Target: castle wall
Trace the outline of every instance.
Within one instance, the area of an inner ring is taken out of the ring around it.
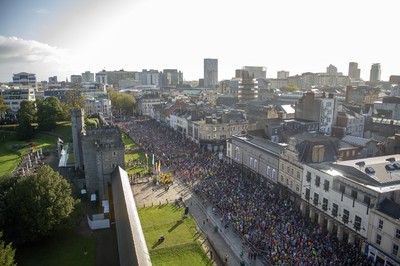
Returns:
[[[85,168],[86,188],[89,193],[94,193],[97,191],[100,199],[107,199],[108,197],[107,185],[111,182],[111,174],[115,169],[118,166],[125,168],[124,161],[124,145],[121,132],[116,128],[103,128],[86,131],[86,135],[82,136],[83,159]]]

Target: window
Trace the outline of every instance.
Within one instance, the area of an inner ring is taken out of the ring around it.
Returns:
[[[351,193],[351,195],[353,199],[357,199],[357,196],[358,194],[356,190],[352,190]]]
[[[333,217],[337,217],[338,215],[338,205],[334,203],[332,205],[332,215]]]
[[[357,232],[358,231],[362,228],[361,227],[362,218],[356,215],[355,217],[354,228]]]
[[[287,166],[287,173],[289,173],[289,166]]]
[[[345,193],[345,186],[342,184],[340,184],[340,191],[341,193]]]
[[[324,183],[324,191],[328,191],[327,192],[329,191],[329,187],[330,183],[328,180],[325,180]]]
[[[300,190],[299,185],[296,185],[296,192],[299,192]]]
[[[364,195],[364,203],[367,203],[365,204],[370,205],[371,198],[368,196]]]
[[[392,255],[393,255],[397,256],[398,254],[399,246],[397,244],[393,244],[392,251]]]
[[[315,186],[318,187],[320,186],[320,176],[316,176],[315,182]]]
[[[314,193],[314,197],[313,201],[314,205],[318,205],[319,198],[319,194],[318,193]]]
[[[305,199],[308,200],[310,199],[310,189],[308,188],[306,188],[305,195]]]
[[[383,220],[379,220],[378,223],[378,229],[381,230],[383,229]]]
[[[322,209],[325,211],[327,211],[328,207],[328,199],[324,198],[323,199]]]
[[[113,151],[113,157],[116,157],[117,156],[117,152],[115,151]]]
[[[300,180],[300,173],[301,172],[297,171],[297,179]]]
[[[344,208],[343,213],[342,221],[346,224],[349,222],[349,211],[345,209]]]
[[[376,244],[379,245],[381,244],[381,238],[382,238],[380,234],[377,234],[376,237]]]
[[[395,237],[396,239],[400,239],[400,229],[397,228],[396,230]]]
[[[306,178],[307,182],[309,182],[310,184],[311,180],[311,172],[307,171]]]

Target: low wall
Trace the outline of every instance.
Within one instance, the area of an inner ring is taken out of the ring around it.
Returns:
[[[96,214],[92,215],[92,219],[91,220],[89,216],[87,216],[87,220],[89,225],[92,230],[108,228],[110,228],[110,220],[104,218],[104,214]]]
[[[127,265],[128,266],[136,265],[145,266],[152,265],[140,222],[135,202],[129,181],[128,173],[120,167],[117,167],[111,177],[114,211],[118,243],[119,257],[121,266]]]

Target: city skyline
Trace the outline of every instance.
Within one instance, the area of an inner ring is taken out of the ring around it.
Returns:
[[[395,1],[386,1],[385,5],[370,1],[332,1],[331,5],[314,0],[300,2],[292,0],[267,2],[255,0],[244,3],[237,1],[190,1],[172,0],[167,2],[158,0],[138,1],[119,0],[111,2],[85,1],[5,0],[0,3],[0,82],[12,81],[12,73],[31,72],[37,75],[38,81],[56,75],[60,81],[88,70],[95,73],[104,69],[109,71],[122,69],[132,71],[140,71],[144,69],[177,69],[183,72],[183,80],[197,80],[203,77],[203,59],[208,58],[218,59],[218,80],[229,79],[235,76],[235,70],[247,66],[262,66],[267,68],[267,78],[276,78],[279,70],[289,71],[291,76],[308,72],[322,73],[331,64],[344,74],[348,74],[349,62],[357,62],[363,80],[369,80],[371,66],[376,63],[381,64],[381,80],[388,80],[390,75],[399,75],[395,41],[390,40],[396,21]],[[252,40],[245,36],[253,36]]]

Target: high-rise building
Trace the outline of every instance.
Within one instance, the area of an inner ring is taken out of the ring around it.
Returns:
[[[107,72],[104,70],[101,71],[96,73],[95,78],[96,76],[96,81],[97,83],[108,84],[108,80],[107,77],[108,79]]]
[[[266,78],[267,69],[266,67],[252,66],[245,66],[244,65],[243,70],[245,70],[249,73],[250,77],[259,78]]]
[[[373,63],[370,72],[370,80],[371,82],[380,81],[381,79],[381,68],[380,63]]]
[[[337,75],[337,67],[333,66],[335,65],[330,64],[327,68],[327,69],[326,73],[330,75]]]
[[[70,77],[70,81],[71,83],[75,83],[77,84],[82,83],[82,76],[80,75],[71,75]]]
[[[93,82],[95,81],[94,74],[95,73],[92,73],[89,71],[84,72],[86,73],[82,73],[82,82]]]
[[[164,69],[162,73],[162,86],[164,87],[169,86],[173,85],[171,86],[182,84],[183,80],[183,76],[182,72],[177,70],[178,69]]]
[[[218,85],[218,59],[211,59],[208,58],[204,59],[204,87],[207,88],[212,88]]]
[[[242,76],[238,82],[238,92],[237,96],[240,102],[246,102],[254,100],[258,100],[259,92],[257,79],[250,75],[245,69],[242,74]]]
[[[289,77],[289,71],[288,71],[280,70],[282,71],[278,71],[277,74],[277,79],[285,79]]]
[[[360,80],[360,71],[361,71],[358,67],[358,63],[354,62],[350,62],[349,65],[348,75],[350,79],[356,80]]]

